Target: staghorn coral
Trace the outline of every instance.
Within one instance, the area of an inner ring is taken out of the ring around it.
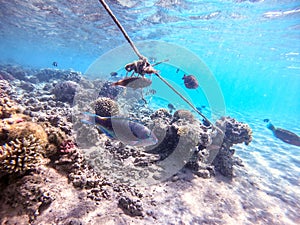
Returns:
[[[41,140],[37,138],[31,133],[29,136],[21,138],[17,138],[5,144],[0,147],[0,171],[6,173],[23,173],[27,171],[36,167],[42,160],[44,152],[44,148],[42,146]]]
[[[95,100],[95,113],[100,116],[107,117],[118,114],[119,113],[119,109],[117,103],[113,100],[109,98],[105,97],[101,97]]]

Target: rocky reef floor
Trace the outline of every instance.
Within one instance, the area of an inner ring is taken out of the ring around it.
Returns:
[[[90,94],[89,89],[99,90],[99,95],[94,103],[81,106],[86,110],[94,109],[98,115],[109,115],[122,110],[122,102],[116,103],[116,97],[121,90],[112,88],[103,81],[87,81],[79,72],[48,69],[39,70],[23,68],[15,65],[0,65],[0,116],[1,120],[0,127],[0,224],[142,224],[288,224],[300,224],[298,212],[300,208],[297,199],[289,199],[266,191],[259,177],[253,176],[248,165],[244,165],[242,159],[235,156],[234,145],[243,143],[247,145],[251,144],[252,132],[248,125],[229,117],[220,118],[215,124],[224,130],[225,135],[213,160],[208,160],[210,147],[215,142],[213,129],[200,123],[186,110],[179,110],[171,115],[166,108],[155,111],[135,104],[134,110],[129,112],[132,117],[141,118],[144,124],[152,126],[157,134],[164,134],[155,147],[145,152],[139,148],[126,146],[108,138],[95,129],[91,129],[74,121],[74,97],[78,105],[83,104],[86,93]],[[140,182],[134,185],[127,182],[122,183],[114,170],[120,171],[127,163],[142,170],[169,157],[176,150],[181,154],[188,152],[191,156],[184,167],[165,179],[155,183],[147,183],[147,179],[137,178]],[[105,166],[97,167],[97,160],[105,164],[102,152],[107,152],[116,166],[110,170]],[[178,140],[182,140],[186,148],[176,149]],[[91,154],[88,150],[97,145],[97,154]],[[76,92],[83,87],[82,95],[76,97]]]

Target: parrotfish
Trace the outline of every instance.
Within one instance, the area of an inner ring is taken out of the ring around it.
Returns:
[[[194,89],[198,88],[199,84],[198,81],[194,75],[185,75],[181,78],[184,80],[184,84],[186,88],[190,89]]]
[[[286,143],[297,146],[300,146],[300,136],[290,131],[280,128],[275,128],[275,126],[271,123],[269,119],[264,119],[264,122],[267,122],[267,128],[271,130],[273,132],[274,136]]]
[[[127,77],[125,78],[111,84],[114,86],[118,86],[129,87],[134,89],[143,88],[150,86],[152,83],[152,81],[151,80],[144,77]]]
[[[128,145],[140,147],[144,147],[153,145],[157,144],[158,140],[154,133],[148,128],[142,124],[138,122],[134,121],[129,118],[117,117],[118,116],[110,117],[103,117],[87,112],[86,112],[81,115],[82,116],[81,121],[87,124],[94,125],[109,137],[120,141]]]

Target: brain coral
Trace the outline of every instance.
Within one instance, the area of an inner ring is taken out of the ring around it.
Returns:
[[[100,116],[107,117],[118,114],[119,113],[119,109],[117,103],[113,100],[109,98],[105,97],[99,97],[95,102],[95,113]]]
[[[39,139],[32,134],[27,137],[18,138],[4,145],[0,146],[0,171],[8,173],[23,173],[28,170],[34,168],[41,160],[43,156],[44,149],[41,144]]]

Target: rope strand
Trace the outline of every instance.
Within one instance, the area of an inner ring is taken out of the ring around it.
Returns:
[[[134,51],[140,59],[144,59],[145,57],[141,54],[140,53],[127,33],[123,27],[113,13],[109,7],[104,0],[100,0],[98,1],[102,4],[105,9],[109,14],[120,30],[123,34],[126,39],[133,49]]]
[[[141,54],[140,53],[121,24],[111,10],[104,0],[99,0],[99,1],[111,17],[120,30],[123,34],[125,38],[128,42],[140,60],[146,60],[148,59]],[[161,80],[170,88],[179,96],[190,106],[214,128],[216,128],[219,132],[223,133],[219,128],[215,126],[198,110],[197,109],[193,104],[180,93],[170,84],[160,75],[156,72],[154,74]]]

